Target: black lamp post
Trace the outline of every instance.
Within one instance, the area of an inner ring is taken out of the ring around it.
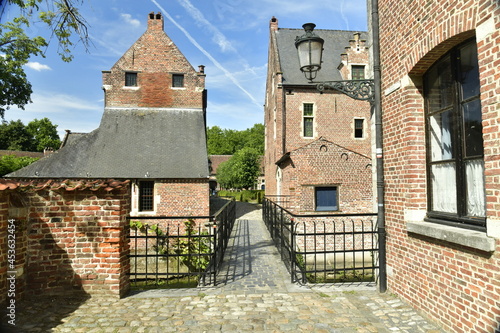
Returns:
[[[383,156],[381,92],[380,51],[379,42],[379,29],[378,0],[370,0],[372,13],[373,45],[373,57],[374,79],[337,81],[317,82],[317,90],[322,92],[326,89],[332,89],[343,93],[354,99],[369,101],[374,113],[375,124],[377,173],[377,205],[378,209],[377,216],[378,239],[379,245],[379,291],[384,292],[387,290],[386,245],[384,191]],[[322,55],[324,40],[314,33],[315,24],[311,23],[307,23],[303,25],[306,34],[296,38],[295,45],[297,49],[301,71],[305,74],[306,78],[312,83],[321,67]]]
[[[300,69],[311,84],[312,83],[321,67],[324,40],[314,33],[315,23],[307,23],[303,25],[306,34],[296,38],[295,43],[298,54]],[[363,80],[329,81],[316,83],[318,91],[322,92],[326,89],[331,89],[339,91],[349,96],[354,99],[361,100],[365,100],[374,103],[374,80],[368,79]]]

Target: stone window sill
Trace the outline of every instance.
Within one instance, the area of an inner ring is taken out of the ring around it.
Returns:
[[[484,232],[470,230],[427,222],[407,222],[407,230],[409,234],[414,234],[421,235],[432,238],[445,241],[451,243],[460,245],[486,252],[494,252],[496,244],[495,239],[487,236]]]

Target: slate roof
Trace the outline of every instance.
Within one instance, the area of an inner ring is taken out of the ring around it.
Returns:
[[[357,31],[351,31],[331,30],[315,29],[314,32],[320,37],[324,39],[323,63],[322,67],[314,81],[316,82],[332,80],[343,80],[338,68],[341,62],[341,54],[345,52],[345,48],[349,46],[349,41],[353,39],[354,35]],[[297,36],[301,36],[305,33],[303,29],[294,29],[280,28],[275,32],[281,69],[283,73],[283,84],[288,84],[311,85],[300,70],[295,40]],[[365,32],[361,32],[360,39],[367,39],[369,35]]]
[[[81,134],[66,143],[62,148],[51,155],[28,166],[5,176],[7,178],[90,178],[153,179],[208,178],[209,174],[205,135],[204,115],[202,109],[132,108],[105,108],[99,128],[88,134]]]

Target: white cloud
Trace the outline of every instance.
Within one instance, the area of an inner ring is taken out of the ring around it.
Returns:
[[[119,15],[121,16],[121,18],[127,23],[133,26],[134,27],[139,27],[141,24],[139,20],[135,19],[133,19],[131,14],[123,13]]]
[[[32,96],[33,103],[27,104],[24,110],[13,107],[6,111],[5,116],[6,120],[22,120],[25,125],[34,119],[49,118],[53,124],[58,125],[58,131],[60,136],[64,135],[64,129],[70,129],[76,132],[90,132],[99,126],[100,120],[103,110],[102,104],[98,101],[88,101],[72,95],[64,94],[59,94],[47,91],[40,93],[34,93]]]
[[[206,19],[201,11],[192,5],[192,3],[188,0],[178,0],[179,3],[185,8],[192,18],[196,21],[198,25],[202,26],[208,29],[213,35],[212,40],[220,47],[221,51],[225,52],[227,51],[236,52],[236,49],[232,46],[230,41],[226,37],[223,33],[221,33],[217,27],[216,27]]]
[[[30,68],[36,71],[40,71],[38,72],[45,70],[52,70],[48,65],[42,64],[38,62],[28,62],[26,65],[26,67]]]

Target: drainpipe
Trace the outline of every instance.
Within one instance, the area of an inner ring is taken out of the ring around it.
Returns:
[[[377,203],[378,207],[377,212],[379,249],[379,290],[382,294],[387,291],[386,249],[385,211],[384,200],[384,194],[385,190],[384,186],[383,157],[382,122],[381,91],[381,73],[380,56],[379,33],[379,25],[378,0],[372,0],[371,4],[372,16],[372,29],[374,84],[374,92],[375,96],[374,107],[376,146],[377,189]]]

